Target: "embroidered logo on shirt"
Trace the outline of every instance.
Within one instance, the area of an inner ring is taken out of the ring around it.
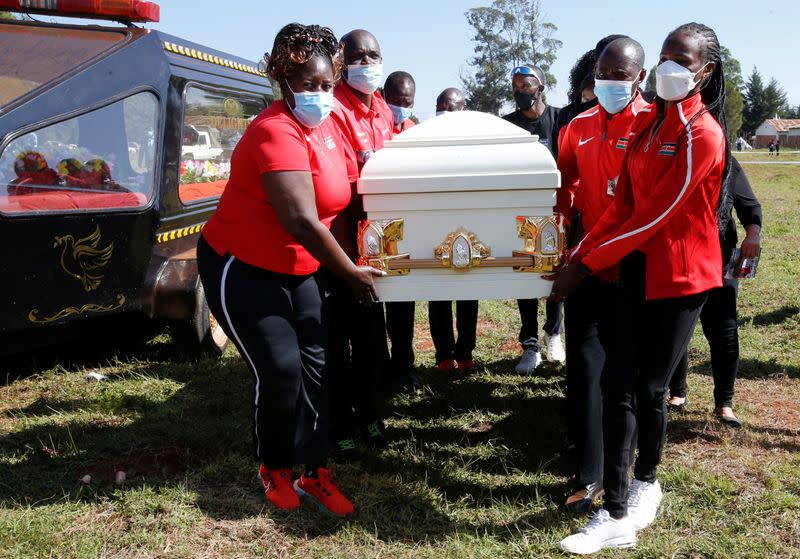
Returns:
[[[612,196],[616,195],[615,194],[616,187],[617,185],[618,177],[613,178],[607,181],[607,195]]]
[[[626,149],[626,148],[628,144],[628,138],[623,137],[618,139],[615,147],[618,149],[622,149],[622,150]]]
[[[664,143],[660,148],[658,154],[661,155],[674,156],[677,148],[677,144],[672,142],[668,143]]]
[[[591,141],[595,137],[591,137],[585,140],[584,140],[581,138],[578,143],[578,146],[581,146]]]
[[[540,138],[539,141],[542,144],[549,147],[549,138]]]
[[[329,150],[333,150],[336,148],[336,144],[332,136],[329,136],[325,137],[324,142],[326,146]]]

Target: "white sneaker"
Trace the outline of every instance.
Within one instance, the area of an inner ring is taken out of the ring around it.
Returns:
[[[525,349],[515,369],[517,373],[528,375],[532,374],[535,369],[542,361],[541,352],[531,349]]]
[[[545,333],[543,339],[545,343],[548,361],[552,361],[562,363],[564,363],[566,359],[565,351],[562,344],[561,335],[559,334],[555,334],[551,336]]]
[[[629,496],[627,502],[628,515],[637,531],[645,528],[653,522],[656,516],[663,494],[658,480],[652,483],[633,479],[630,489]]]
[[[591,554],[606,548],[629,548],[634,546],[636,542],[636,535],[634,527],[628,516],[618,520],[611,517],[605,509],[600,509],[594,515],[589,523],[579,532],[561,540],[560,547],[565,551],[577,554]]]

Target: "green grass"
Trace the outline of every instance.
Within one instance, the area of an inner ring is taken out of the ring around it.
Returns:
[[[767,149],[759,150],[737,152],[734,147],[733,155],[741,162],[754,161],[800,161],[800,150],[782,148],[780,156],[770,155]]]
[[[232,350],[220,361],[189,361],[175,354],[164,334],[133,350],[105,347],[42,367],[48,356],[37,353],[33,373],[17,360],[2,370],[14,380],[0,387],[0,558],[188,557],[463,558],[561,557],[556,542],[583,523],[559,509],[567,487],[567,468],[558,455],[563,433],[563,370],[546,364],[536,376],[525,378],[513,374],[518,318],[514,302],[482,302],[477,373],[446,377],[434,371],[424,305],[417,305],[417,350],[425,391],[395,396],[387,405],[389,448],[379,453],[364,452],[359,464],[334,466],[341,484],[354,499],[360,514],[351,521],[334,520],[308,505],[292,515],[268,510],[255,477],[249,430],[252,377]],[[708,349],[700,333],[691,342],[690,409],[672,418],[660,477],[666,493],[661,516],[640,538],[635,550],[603,553],[601,557],[751,558],[800,557],[800,280],[800,167],[748,167],[747,171],[764,208],[763,256],[757,280],[743,282],[740,301],[742,363],[735,408],[747,427],[734,433],[713,421]],[[89,368],[111,376],[108,382],[85,382],[82,377]],[[128,481],[119,487],[112,482],[118,468],[127,471]],[[93,475],[92,485],[82,486],[77,480],[87,472]]]

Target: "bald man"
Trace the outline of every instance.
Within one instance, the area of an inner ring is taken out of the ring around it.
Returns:
[[[637,115],[651,111],[651,106],[642,97],[638,89],[645,77],[643,48],[635,40],[625,37],[611,41],[600,54],[594,72],[595,84],[594,89],[599,105],[579,114],[560,132],[558,165],[562,178],[562,187],[558,190],[556,211],[580,222],[576,244],[591,230],[614,200],[616,184],[631,137],[631,130]],[[622,368],[616,318],[621,296],[615,267],[588,278],[565,302],[565,316],[567,339],[567,383],[566,390],[568,435],[576,450],[576,468],[572,493],[566,499],[565,506],[574,512],[585,513],[602,493],[604,456],[603,401],[612,417],[618,404],[612,393],[604,394],[603,386],[614,386],[614,373]]]
[[[332,432],[334,440],[334,454],[337,460],[348,461],[357,455],[355,442],[360,434],[372,448],[383,446],[385,441],[378,403],[378,379],[390,363],[383,304],[363,305],[357,302],[348,286],[331,273],[329,309],[331,326],[327,362],[329,371]],[[363,166],[375,151],[379,150],[392,136],[393,120],[391,111],[377,90],[383,84],[383,69],[380,45],[372,33],[357,28],[341,37],[340,44],[343,54],[342,80],[333,92],[337,101],[331,116],[352,148],[349,153],[355,160],[349,162],[348,170],[352,170],[353,195],[351,205],[337,217],[330,229],[350,257],[357,258],[356,233],[358,221],[365,217],[360,196],[355,194],[355,184]]]
[[[415,100],[416,87],[414,79],[408,72],[402,71],[395,71],[388,76],[384,85],[383,94],[388,106],[392,112],[394,125],[393,132],[396,135],[412,127],[417,123],[411,118]]]
[[[554,158],[558,157],[555,143],[556,131],[559,109],[547,105],[542,97],[545,89],[545,74],[539,67],[532,65],[522,65],[512,69],[512,90],[518,110],[503,116],[504,119],[537,136],[540,142],[549,149]],[[535,299],[517,300],[521,321],[521,326],[518,339],[522,347],[523,353],[514,370],[521,374],[531,374],[542,361],[538,317],[539,301]],[[546,321],[544,325],[544,343],[548,360],[556,362],[564,362],[565,355],[561,339],[563,304],[551,301],[546,301]]]
[[[446,112],[453,112],[465,110],[466,104],[466,100],[463,92],[459,88],[451,87],[442,91],[437,98],[436,103],[436,114],[437,116]]]

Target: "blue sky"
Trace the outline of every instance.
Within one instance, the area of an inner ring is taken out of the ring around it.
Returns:
[[[468,70],[467,60],[472,54],[471,34],[463,13],[470,8],[490,4],[490,0],[407,0],[403,2],[358,2],[347,0],[320,2],[252,0],[160,0],[161,22],[151,27],[254,60],[271,48],[276,33],[284,24],[295,21],[328,25],[338,36],[354,28],[368,28],[378,39],[382,48],[386,73],[401,69],[411,72],[417,82],[416,113],[422,119],[433,116],[436,95],[446,87],[459,85],[459,72]],[[544,0],[543,6],[548,20],[559,27],[554,36],[564,42],[552,71],[559,83],[547,96],[551,104],[559,106],[565,102],[567,75],[574,61],[600,38],[612,33],[628,34],[641,42],[645,49],[648,69],[657,60],[661,44],[668,31],[687,21],[699,21],[715,29],[721,41],[741,63],[746,78],[755,64],[766,79],[774,76],[787,92],[792,105],[800,104],[800,1],[776,0],[769,2],[674,0],[660,5],[652,2],[581,2],[558,0]]]

